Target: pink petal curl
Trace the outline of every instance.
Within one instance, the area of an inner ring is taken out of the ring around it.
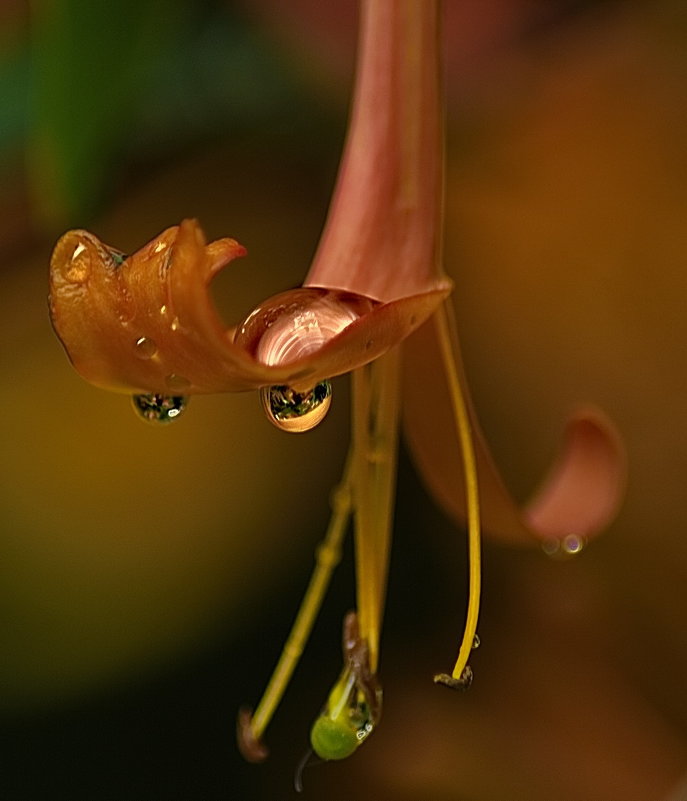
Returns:
[[[468,395],[468,405],[475,446],[482,520],[486,532],[494,538],[512,544],[529,544],[561,539],[569,535],[589,539],[602,531],[613,520],[622,500],[626,475],[626,455],[620,436],[609,418],[595,407],[584,407],[573,414],[567,423],[561,449],[551,469],[530,502],[521,511],[513,500],[494,463]],[[439,353],[434,326],[430,321],[404,343],[403,406],[405,435],[416,464],[426,485],[436,501],[450,517],[462,525],[465,519],[465,502],[462,464],[449,393]],[[463,378],[464,393],[467,386]]]

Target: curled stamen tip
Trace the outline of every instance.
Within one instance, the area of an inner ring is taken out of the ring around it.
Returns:
[[[465,691],[471,686],[473,679],[473,672],[470,666],[466,666],[463,670],[460,677],[456,678],[448,674],[443,673],[437,674],[434,676],[433,680],[435,684],[440,684],[454,690],[460,690]]]
[[[264,761],[269,754],[269,750],[254,734],[252,726],[252,710],[248,708],[243,708],[239,710],[237,718],[237,741],[238,747],[243,757],[248,761],[254,763],[258,763]]]

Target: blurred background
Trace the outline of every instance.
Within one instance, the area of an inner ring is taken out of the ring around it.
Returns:
[[[234,747],[234,720],[239,706],[256,702],[283,643],[328,519],[328,497],[340,474],[348,436],[347,382],[336,381],[333,411],[320,430],[291,438],[267,425],[254,395],[193,398],[181,421],[162,431],[137,421],[127,399],[87,386],[71,369],[47,319],[47,265],[54,240],[68,227],[85,227],[127,253],[186,216],[198,217],[209,238],[235,236],[250,252],[215,280],[214,295],[228,322],[240,319],[262,298],[302,281],[323,223],[343,141],[354,59],[357,7],[351,0],[239,0],[235,2],[35,0],[1,0],[0,9],[0,321],[5,380],[0,400],[0,702],[4,734],[0,797],[13,801],[274,799],[294,797],[292,774],[306,748],[308,729],[340,667],[340,620],[355,598],[349,547],[301,667],[267,737],[273,756],[262,766],[246,765]],[[472,393],[498,462],[516,497],[526,498],[549,461],[566,414],[579,402],[596,401],[615,419],[625,439],[631,463],[627,502],[614,526],[574,561],[551,561],[541,554],[485,545],[485,601],[471,692],[455,696],[431,685],[432,673],[452,667],[464,616],[464,538],[430,501],[408,458],[403,454],[381,671],[386,693],[384,724],[351,761],[306,769],[304,797],[380,801],[663,801],[687,768],[687,642],[686,431],[683,408],[687,384],[687,226],[687,11],[680,0],[569,2],[562,0],[446,0],[446,38],[449,116],[446,254]]]

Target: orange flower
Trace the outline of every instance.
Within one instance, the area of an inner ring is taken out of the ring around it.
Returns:
[[[330,211],[316,256],[302,288],[271,298],[234,329],[224,327],[208,295],[208,284],[221,268],[246,251],[232,238],[207,243],[194,220],[169,228],[129,258],[82,231],[70,231],[58,241],[51,263],[51,309],[54,325],[79,373],[97,385],[135,395],[144,414],[164,421],[178,414],[180,398],[192,393],[261,389],[266,412],[281,428],[300,431],[319,421],[327,409],[330,376],[353,372],[353,435],[350,455],[311,585],[271,684],[254,715],[241,715],[241,744],[249,759],[266,754],[259,742],[307,638],[338,555],[349,518],[355,521],[357,615],[346,617],[343,670],[312,733],[312,745],[323,758],[346,757],[377,726],[382,696],[376,680],[392,518],[397,443],[401,414],[412,453],[438,503],[457,520],[467,520],[470,561],[470,595],[465,631],[454,670],[435,679],[454,688],[469,685],[468,659],[475,640],[479,605],[481,520],[492,535],[517,543],[538,542],[573,553],[610,521],[620,502],[624,481],[623,449],[613,426],[600,411],[587,406],[569,421],[562,454],[534,499],[522,513],[511,500],[491,460],[465,387],[449,295],[452,285],[442,266],[443,120],[439,45],[440,17],[437,0],[363,0],[359,57],[349,134]],[[400,378],[398,346],[403,343],[403,385]]]
[[[68,231],[58,242],[52,254],[50,305],[53,324],[75,367],[83,377],[102,388],[129,393],[189,394],[242,391],[272,384],[288,384],[298,389],[352,370],[378,357],[424,322],[450,290],[450,281],[439,282],[427,291],[402,298],[392,303],[367,302],[347,327],[318,347],[280,364],[266,364],[251,352],[279,314],[293,315],[310,307],[324,293],[296,291],[277,296],[251,315],[236,338],[237,330],[225,328],[210,298],[208,286],[213,277],[233,259],[245,255],[246,250],[233,239],[226,238],[207,244],[197,221],[188,220],[167,229],[128,258],[85,231]],[[356,300],[339,293],[344,305],[355,305]]]

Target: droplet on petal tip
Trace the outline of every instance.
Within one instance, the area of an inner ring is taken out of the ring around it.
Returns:
[[[301,433],[310,430],[319,424],[325,417],[331,405],[331,385],[329,381],[322,381],[315,385],[311,390],[301,393],[295,391],[292,387],[284,386],[263,387],[260,392],[261,401],[265,412],[268,418],[275,426],[284,431],[292,433]]]
[[[604,531],[616,516],[623,500],[627,471],[627,456],[622,437],[609,417],[597,407],[588,405],[577,410],[568,420],[561,449],[548,475],[523,512],[524,522],[539,539],[546,555],[565,558],[579,553],[589,541]]]
[[[155,393],[149,394],[138,394],[131,396],[134,409],[141,419],[148,423],[164,425],[175,421],[184,411],[188,403],[188,397],[178,395],[174,396]]]
[[[569,534],[559,539],[553,538],[548,539],[543,542],[541,547],[545,555],[553,559],[562,560],[577,556],[586,546],[587,542],[586,538],[575,534]]]

